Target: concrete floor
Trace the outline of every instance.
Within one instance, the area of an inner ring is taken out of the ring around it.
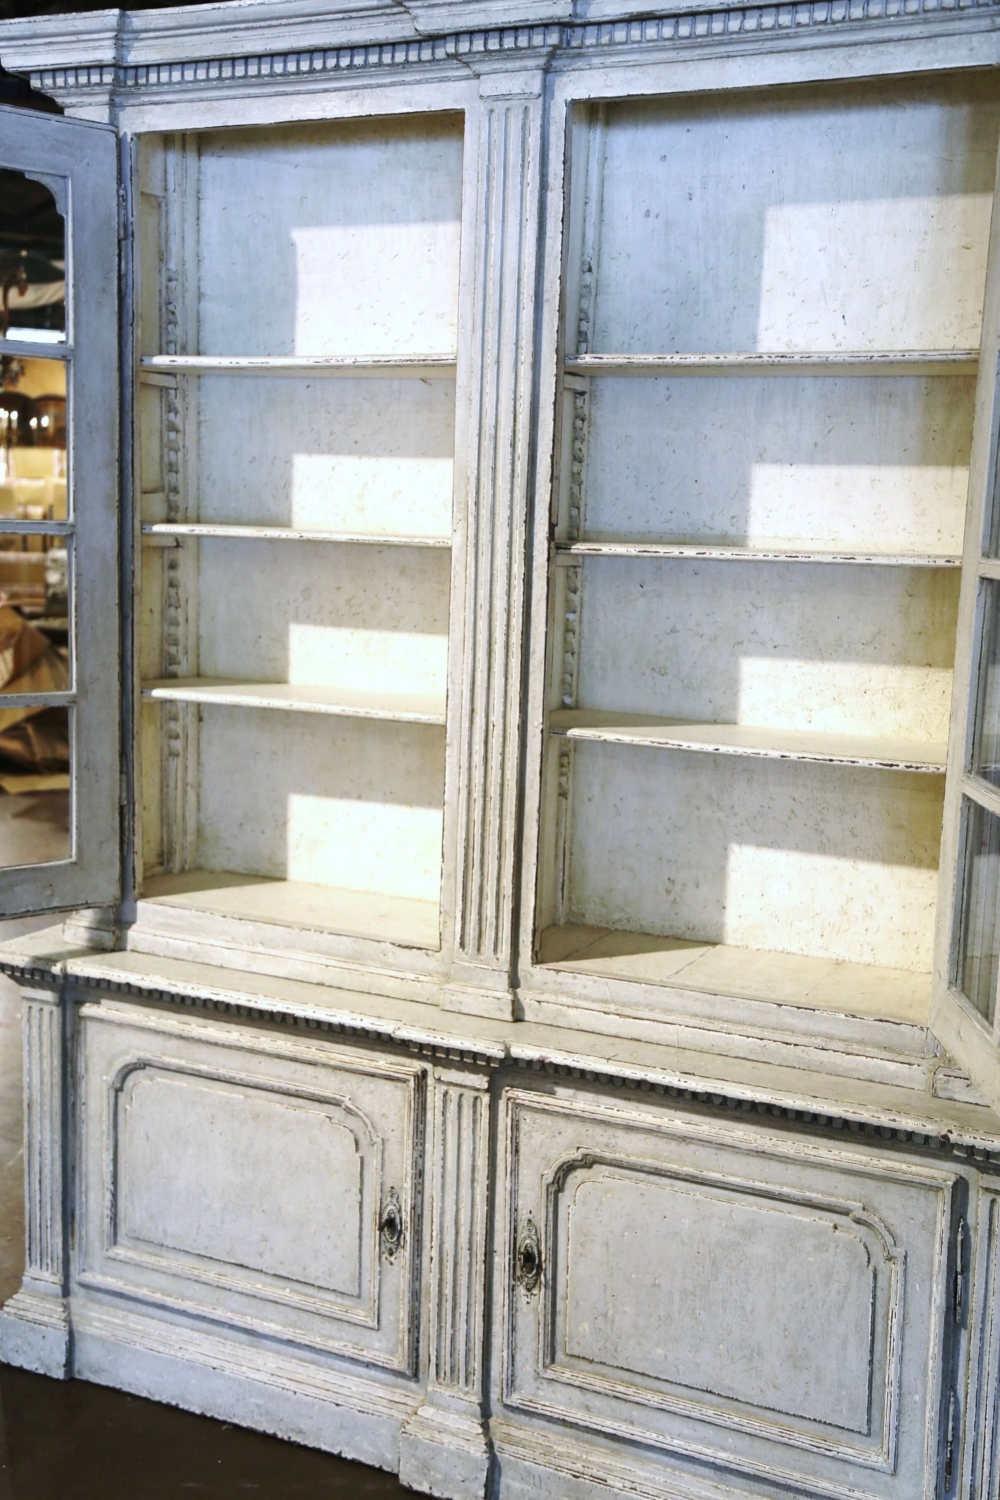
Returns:
[[[0,1500],[168,1500],[172,1497],[204,1496],[214,1500],[336,1500],[402,1500],[414,1492],[402,1489],[395,1477],[321,1453],[82,1382],[57,1382],[0,1365]],[[0,1303],[16,1291],[23,1267],[23,1212],[19,995],[15,987],[0,975]],[[0,922],[0,940],[47,922]]]

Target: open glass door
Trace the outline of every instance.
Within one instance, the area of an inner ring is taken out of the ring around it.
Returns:
[[[20,109],[0,108],[0,916],[113,903],[119,894],[118,320],[116,207],[117,147],[112,128]]]
[[[932,1028],[939,1039],[1000,1113],[1000,1010],[997,999],[1000,952],[1000,223],[995,196],[986,282],[969,485],[969,496],[956,648],[954,694],[949,749],[932,1015]]]

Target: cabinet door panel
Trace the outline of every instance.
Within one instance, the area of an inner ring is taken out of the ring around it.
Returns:
[[[412,1250],[417,1233],[416,1156],[422,1137],[422,1071],[370,1054],[226,1024],[186,1022],[162,1013],[108,1004],[84,1006],[81,1053],[81,1236],[77,1278],[82,1287],[126,1296],[403,1372],[411,1372],[415,1324]],[[389,1205],[402,1227],[401,1243],[383,1227]]]
[[[821,1494],[909,1497],[933,1492],[948,1328],[943,1304],[958,1177],[940,1168],[685,1118],[511,1091],[506,1111],[511,1197],[508,1208],[509,1255],[502,1398],[508,1407],[656,1447],[686,1465],[725,1464],[746,1474]]]

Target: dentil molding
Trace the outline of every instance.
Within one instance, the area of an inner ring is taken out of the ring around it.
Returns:
[[[444,67],[461,75],[503,59],[541,66],[591,53],[656,56],[677,47],[817,29],[828,31],[874,23],[906,23],[974,11],[990,26],[1000,14],[1000,0],[793,0],[789,3],[723,6],[716,0],[695,0],[640,7],[622,0],[362,0],[343,0],[333,9],[321,0],[228,0],[224,3],[133,13],[117,10],[0,21],[0,60],[7,70],[30,77],[33,86],[74,109],[87,95],[122,96],[163,89],[210,90],[222,85],[281,87],[318,75],[347,77]]]

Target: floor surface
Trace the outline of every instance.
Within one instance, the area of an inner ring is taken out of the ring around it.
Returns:
[[[167,1500],[205,1497],[210,1500],[401,1500],[414,1496],[391,1475],[278,1440],[82,1382],[58,1382],[0,1365],[0,1500]],[[15,987],[0,975],[0,1303],[17,1291],[23,1264],[23,1218],[19,993]],[[0,923],[0,939],[46,923]]]

